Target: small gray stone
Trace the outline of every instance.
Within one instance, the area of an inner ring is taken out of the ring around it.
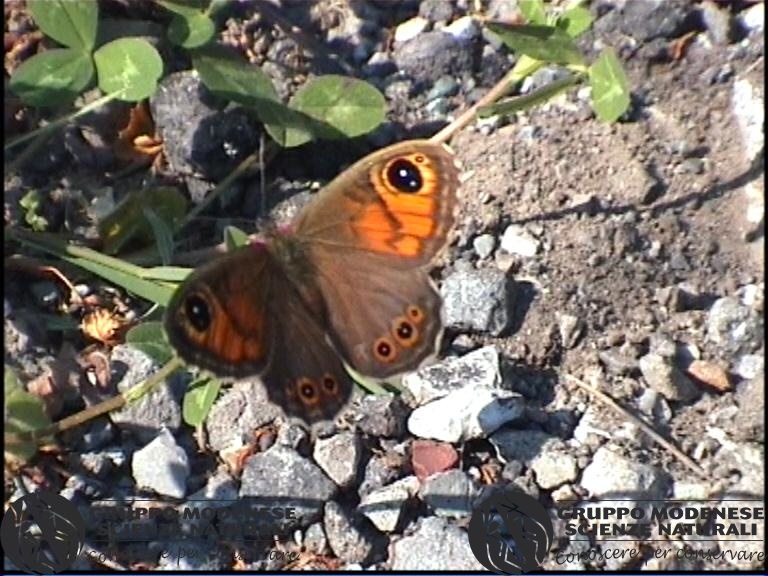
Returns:
[[[265,452],[253,455],[246,461],[241,477],[240,498],[254,497],[256,506],[291,506],[295,508],[296,516],[299,525],[305,526],[319,519],[324,505],[328,501],[335,495],[337,489],[335,484],[314,464],[293,450],[279,445],[275,445]]]
[[[698,398],[701,394],[701,390],[680,370],[673,365],[670,359],[657,354],[652,353],[640,358],[639,367],[644,379],[651,389],[656,391],[669,400],[686,402]]]
[[[123,408],[109,413],[109,417],[118,428],[129,430],[143,443],[150,442],[163,427],[174,431],[180,428],[182,420],[181,411],[181,400],[186,389],[189,378],[177,372],[158,385],[150,392],[137,401],[126,404]],[[159,369],[155,361],[142,352],[128,345],[119,345],[113,348],[111,358],[114,370],[118,366],[127,366],[127,370],[117,384],[118,391],[124,392],[144,381]]]
[[[418,406],[446,396],[450,393],[467,387],[491,389],[501,389],[502,380],[499,363],[499,354],[495,346],[491,345],[470,352],[460,357],[450,357],[438,363],[429,365],[405,375],[402,380],[402,384],[411,392]]]
[[[564,444],[551,443],[546,446],[544,450],[532,460],[530,465],[536,476],[536,483],[543,489],[548,490],[556,488],[568,482],[575,480],[578,474],[578,470],[576,458],[567,452]]]
[[[606,446],[598,449],[589,465],[584,469],[581,480],[581,486],[593,497],[619,497],[624,496],[640,500],[641,499],[664,498],[669,480],[660,469],[630,460],[614,452]]]
[[[540,454],[551,449],[562,447],[562,442],[559,438],[538,430],[503,430],[496,433],[490,438],[491,442],[497,449],[501,458],[505,461],[515,460],[528,465]]]
[[[442,119],[448,112],[450,108],[450,103],[448,99],[442,97],[433,100],[428,103],[425,108],[432,118]]]
[[[733,40],[733,22],[730,13],[727,9],[722,8],[710,0],[706,0],[700,4],[700,9],[703,21],[707,29],[707,33],[714,44],[721,45],[727,45]]]
[[[396,531],[400,523],[404,507],[419,490],[419,480],[414,476],[409,476],[398,481],[373,491],[361,498],[358,511],[367,517],[380,530],[384,532],[391,532]]]
[[[460,470],[454,469],[442,473],[436,474],[427,479],[420,492],[420,497],[434,512],[437,516],[455,518],[469,517],[472,513],[475,504],[481,493],[480,489],[466,473]]]
[[[214,404],[206,421],[206,427],[208,434],[208,440],[212,449],[217,452],[230,449],[237,449],[247,444],[253,431],[272,421],[280,414],[280,409],[269,402],[261,382],[254,380],[242,380],[234,383]]]
[[[430,101],[453,96],[457,94],[459,89],[459,84],[451,75],[446,75],[439,78],[427,94],[426,98]]]
[[[399,24],[395,29],[393,37],[394,42],[404,43],[413,39],[426,30],[429,25],[429,21],[427,19],[420,16],[416,16]]]
[[[463,530],[448,523],[445,519],[437,517],[423,518],[410,534],[396,541],[392,547],[392,563],[391,570],[396,571],[418,571],[429,570],[452,571],[462,570],[467,571],[481,571],[485,570],[477,560],[470,547],[467,533]]]
[[[343,488],[349,486],[356,480],[362,455],[362,446],[359,436],[352,432],[342,432],[329,438],[316,440],[313,455],[316,462],[337,485]]]
[[[408,420],[408,429],[414,436],[453,443],[486,437],[505,424],[521,419],[525,411],[525,402],[523,397],[515,392],[504,390],[496,390],[468,385],[464,388],[455,391],[442,398],[433,401],[414,410]]]
[[[312,524],[306,529],[303,540],[303,544],[309,552],[320,555],[323,555],[327,553],[328,541],[322,524],[318,522]]]
[[[417,86],[425,86],[434,84],[441,76],[448,75],[460,76],[464,73],[472,70],[472,51],[467,49],[466,44],[458,41],[449,34],[439,31],[423,32],[408,42],[396,43],[394,48],[393,57],[398,69],[409,74]]]
[[[324,526],[330,548],[337,557],[348,563],[370,563],[375,562],[383,558],[386,545],[386,538],[373,527],[368,520],[361,517],[351,517],[335,502],[326,502],[325,509]]]
[[[733,369],[733,373],[744,379],[753,379],[764,370],[764,356],[760,355],[746,354],[738,358]]]
[[[558,314],[558,325],[562,344],[566,349],[570,349],[574,347],[582,335],[585,327],[583,320],[576,316],[568,314]]]
[[[427,19],[432,22],[446,22],[451,20],[453,16],[454,4],[455,3],[444,0],[422,0],[419,4],[419,16]]]
[[[757,2],[739,13],[737,18],[741,26],[751,34],[759,34],[764,31],[765,23],[765,6],[763,2]]]
[[[707,320],[707,335],[710,341],[725,347],[729,351],[737,351],[743,347],[761,338],[760,326],[756,318],[751,318],[750,309],[733,297],[725,297],[716,300],[710,309]]]
[[[442,31],[448,34],[458,41],[466,43],[471,41],[478,37],[480,33],[480,28],[474,18],[470,16],[462,16],[447,26],[442,29]]]
[[[760,86],[750,78],[739,78],[734,82],[731,103],[731,109],[739,126],[747,162],[752,162],[758,154],[762,154],[764,147],[764,133],[763,129],[765,117],[764,106],[764,87]]]
[[[500,245],[501,249],[509,253],[529,258],[535,256],[538,252],[540,245],[539,241],[529,234],[525,229],[518,225],[512,225],[508,226],[505,230],[502,237]]]
[[[484,269],[455,272],[445,279],[441,288],[444,304],[445,324],[450,330],[462,331],[487,332],[494,336],[499,336],[509,329],[512,319],[513,284],[503,271],[492,269]]]
[[[472,244],[475,252],[480,260],[483,260],[491,256],[495,248],[496,240],[494,236],[490,234],[482,234],[473,239]]]
[[[406,409],[401,397],[393,394],[369,394],[362,398],[358,412],[359,416],[358,427],[363,433],[373,437],[398,438],[402,436],[405,431]]]
[[[359,495],[363,498],[367,495],[389,483],[393,482],[400,474],[400,467],[391,463],[384,455],[380,457],[372,457],[366,465],[363,477],[363,481],[358,490]]]
[[[187,454],[176,442],[174,437],[167,429],[163,429],[154,440],[133,454],[132,467],[132,473],[137,486],[149,489],[159,494],[176,498],[183,498],[187,491],[186,482],[190,472],[190,466]]]

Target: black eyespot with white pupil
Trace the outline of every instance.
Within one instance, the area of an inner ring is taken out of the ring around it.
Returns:
[[[191,324],[197,331],[202,332],[208,329],[211,324],[211,312],[207,301],[202,297],[198,295],[190,295],[185,302],[185,313]]]
[[[336,389],[336,379],[329,375],[323,377],[322,383],[324,388],[328,392],[334,392]]]
[[[309,382],[305,382],[300,385],[300,390],[303,397],[309,400],[313,399],[315,395],[315,389],[313,385]]]
[[[398,337],[404,340],[410,339],[414,332],[414,328],[413,325],[406,321],[401,321],[397,327],[396,333]]]
[[[381,357],[386,358],[390,356],[392,352],[392,348],[390,344],[386,342],[382,341],[377,344],[376,349],[378,353]]]
[[[400,192],[405,193],[417,193],[423,186],[423,178],[417,166],[409,160],[405,159],[400,159],[393,162],[387,170],[387,179],[390,184]]]

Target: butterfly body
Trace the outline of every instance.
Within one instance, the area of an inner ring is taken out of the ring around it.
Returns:
[[[290,233],[270,233],[265,243],[241,247],[195,270],[174,295],[166,315],[166,330],[170,341],[185,360],[219,375],[238,377],[260,375],[271,399],[289,414],[310,422],[332,418],[347,401],[354,386],[343,364],[370,378],[384,378],[416,368],[436,351],[442,331],[440,297],[425,269],[445,243],[448,232],[453,224],[459,175],[449,151],[442,146],[425,141],[409,141],[386,148],[361,159],[318,193],[317,198],[300,214]]]

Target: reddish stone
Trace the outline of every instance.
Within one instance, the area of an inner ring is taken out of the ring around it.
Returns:
[[[452,445],[444,443],[427,440],[417,440],[412,443],[411,451],[412,465],[415,474],[420,481],[424,481],[428,477],[437,473],[445,471],[455,467],[458,462],[459,458],[458,454]]]

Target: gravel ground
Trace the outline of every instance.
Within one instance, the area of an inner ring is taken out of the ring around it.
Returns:
[[[450,142],[464,168],[460,219],[450,245],[433,272],[444,299],[447,333],[439,364],[405,376],[403,396],[359,396],[337,425],[316,436],[283,421],[256,382],[238,382],[221,393],[202,432],[182,424],[180,402],[189,378],[175,377],[144,401],[63,435],[58,449],[27,466],[22,476],[29,486],[57,490],[85,509],[149,497],[171,508],[202,499],[231,499],[247,505],[295,504],[302,520],[287,531],[276,525],[281,541],[222,551],[203,539],[186,545],[200,553],[178,557],[180,543],[158,537],[138,554],[119,544],[117,560],[126,564],[187,570],[312,568],[482,570],[469,549],[466,528],[474,505],[491,487],[512,486],[533,496],[553,512],[564,501],[619,496],[629,502],[669,498],[764,498],[764,356],[763,161],[764,55],[763,3],[597,0],[589,6],[597,21],[579,45],[590,58],[609,45],[621,58],[632,87],[632,107],[616,125],[596,121],[583,88],[512,119],[479,122],[459,132]],[[252,229],[264,202],[278,222],[290,216],[309,196],[309,182],[325,182],[366,152],[409,137],[429,136],[477,99],[507,71],[515,58],[486,39],[464,0],[283,2],[280,12],[327,48],[312,57],[242,4],[227,22],[222,37],[271,75],[281,95],[291,94],[310,73],[352,73],[377,86],[388,98],[388,121],[368,137],[332,145],[318,143],[280,153],[269,169],[269,195],[262,201],[258,179],[244,181],[195,229],[195,243],[216,243],[224,223]],[[191,198],[199,201],[240,159],[215,157],[225,142],[248,154],[258,144],[261,127],[235,109],[222,114],[197,96],[198,80],[187,72],[169,75],[150,106],[167,155],[166,173],[184,182]],[[98,139],[83,137],[109,122],[107,112],[52,139],[22,174],[5,179],[6,226],[24,220],[18,201],[32,185],[44,193],[43,213],[53,226],[87,236],[89,227],[72,225],[72,208],[88,204],[108,185],[116,199],[140,182],[141,174],[108,182]],[[77,358],[69,380],[85,378],[81,365],[96,352],[70,333],[46,331],[36,319],[61,298],[56,284],[13,274],[5,282],[5,359],[30,383],[67,358]],[[655,558],[652,543],[628,537],[621,546],[640,550],[634,560],[579,560],[570,569],[723,570],[762,567],[734,560]],[[159,367],[127,344],[103,351],[113,368],[100,395],[132,386]],[[679,447],[705,474],[697,475],[670,451],[654,442],[635,424],[577,386],[571,376],[600,389]],[[555,551],[567,553],[617,544],[567,536],[555,517]],[[482,2],[486,14],[502,19],[517,12],[514,0]],[[67,395],[54,408],[58,417],[82,407],[83,394]],[[24,30],[23,7],[6,8],[6,30]],[[545,68],[527,82],[527,89],[552,81],[558,71]],[[665,542],[667,548],[712,546],[688,537]],[[217,131],[203,144],[193,135],[215,117]],[[541,568],[561,569],[550,556]],[[6,495],[14,492],[6,467]]]

